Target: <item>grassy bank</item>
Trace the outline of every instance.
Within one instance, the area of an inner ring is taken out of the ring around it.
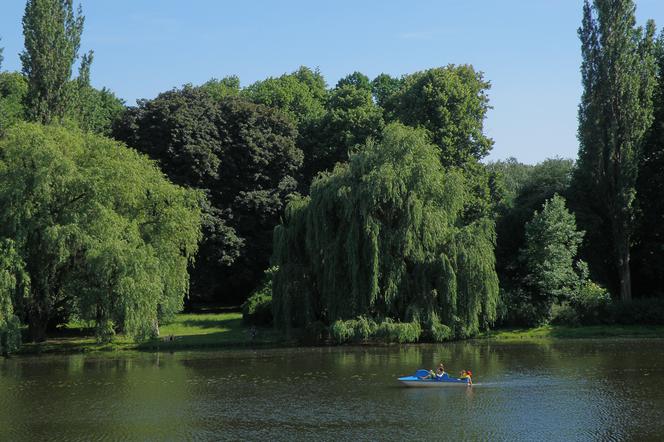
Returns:
[[[242,347],[280,345],[285,343],[282,337],[271,328],[255,328],[255,335],[250,327],[242,324],[242,314],[238,312],[225,312],[227,313],[178,314],[173,322],[163,325],[160,329],[160,337],[141,343],[136,343],[124,336],[117,336],[113,343],[107,344],[101,344],[97,343],[90,330],[76,324],[72,324],[59,332],[50,336],[45,342],[37,344],[25,343],[18,354],[91,352],[100,351],[119,351],[138,350],[155,351],[159,350],[166,351],[181,349],[216,347]]]
[[[516,329],[512,328],[508,329],[500,329],[489,332],[481,336],[482,338],[502,341],[521,340],[562,339],[589,338],[664,338],[664,326],[632,325],[611,325],[583,326],[576,327],[556,325],[547,325],[542,327]]]
[[[28,343],[23,345],[18,354],[95,352],[104,351],[164,351],[206,348],[215,348],[296,345],[296,341],[286,341],[284,337],[271,328],[256,328],[253,337],[251,328],[242,323],[242,315],[238,312],[219,313],[179,314],[173,322],[162,326],[160,338],[138,344],[123,336],[118,336],[112,344],[98,344],[89,329],[73,324],[39,344]],[[542,327],[522,329],[500,329],[483,334],[480,339],[501,341],[551,340],[560,339],[589,338],[664,338],[664,326],[623,326],[619,325],[607,326],[589,326],[577,327],[548,325]]]

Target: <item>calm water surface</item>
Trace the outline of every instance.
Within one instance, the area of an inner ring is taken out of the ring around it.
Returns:
[[[122,355],[17,357],[0,361],[0,440],[484,440],[664,440],[664,340],[575,340],[544,344],[468,342],[440,345],[317,348],[199,352],[181,352],[173,354],[131,353]],[[472,388],[411,389],[399,387],[395,378],[421,367],[430,367],[442,359],[450,370],[473,369],[476,385]]]

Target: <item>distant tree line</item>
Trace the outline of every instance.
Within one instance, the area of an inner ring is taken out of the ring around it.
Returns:
[[[242,87],[238,76],[175,88],[128,107],[109,90],[91,87],[92,50],[79,57],[84,16],[71,0],[28,0],[23,20],[25,49],[20,55],[22,72],[0,72],[0,203],[2,207],[0,281],[0,345],[8,349],[22,323],[29,325],[31,339],[43,339],[46,331],[74,319],[90,321],[103,341],[120,331],[140,337],[156,334],[160,323],[187,303],[245,304],[246,318],[273,319],[278,327],[329,328],[339,341],[385,335],[401,341],[469,337],[494,323],[532,325],[553,321],[598,321],[613,314],[610,305],[626,305],[634,298],[664,298],[664,205],[660,201],[664,155],[664,33],[656,39],[654,22],[637,27],[633,0],[586,0],[581,28],[583,95],[579,109],[579,160],[553,159],[527,166],[514,159],[485,163],[494,142],[484,132],[491,84],[471,65],[449,65],[397,77],[382,74],[372,79],[356,71],[329,87],[320,72],[306,67]]]

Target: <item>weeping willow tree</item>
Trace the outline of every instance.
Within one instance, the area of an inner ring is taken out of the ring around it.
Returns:
[[[462,218],[464,203],[470,190],[461,171],[441,167],[439,148],[429,142],[425,132],[393,123],[384,130],[382,142],[369,141],[345,163],[337,165],[333,172],[321,175],[313,182],[310,197],[293,200],[287,208],[283,223],[275,229],[273,261],[278,268],[273,281],[273,309],[275,324],[282,328],[304,326],[320,320],[325,323],[366,315],[378,320],[419,321],[425,329],[434,334],[436,328],[447,327],[455,337],[471,336],[494,320],[498,293],[498,282],[494,266],[494,226],[490,219],[480,219],[467,225]]]
[[[19,256],[16,252],[13,241],[1,238],[0,243],[0,355],[6,355],[19,347],[21,341],[20,324],[19,318],[15,315],[14,305],[21,303],[26,294],[27,282],[28,278],[26,274]]]

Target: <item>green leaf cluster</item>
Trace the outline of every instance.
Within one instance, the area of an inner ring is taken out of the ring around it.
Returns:
[[[170,184],[152,161],[119,143],[93,134],[60,127],[22,123],[10,128],[0,143],[0,204],[4,209],[0,215],[0,239],[11,245],[15,253],[16,268],[22,269],[27,277],[21,279],[27,288],[22,299],[13,303],[14,314],[29,325],[32,339],[41,340],[47,328],[57,325],[71,316],[94,322],[107,339],[117,330],[140,339],[158,333],[158,323],[181,309],[189,284],[188,267],[196,253],[200,236],[201,194]]]
[[[654,40],[655,24],[650,20],[644,28],[636,26],[635,5],[632,0],[595,0],[591,3],[585,0],[582,25],[579,31],[583,61],[581,67],[583,93],[579,107],[579,160],[574,179],[574,187],[580,209],[580,220],[591,234],[588,240],[612,256],[609,265],[615,270],[611,285],[619,288],[621,300],[628,301],[632,299],[631,260],[637,179],[646,135],[653,121],[653,94],[656,76],[655,44]],[[602,262],[590,262],[596,267],[602,266]]]
[[[78,57],[78,53],[84,21],[81,8],[75,13],[72,0],[27,0],[23,21],[23,31],[25,42],[25,49],[20,55],[24,74],[28,82],[28,91],[26,97],[26,107],[30,120],[45,123],[62,120],[71,104],[71,90],[67,87],[71,77],[73,64]]]
[[[521,258],[524,262],[527,273],[523,281],[528,297],[527,302],[537,311],[535,317],[529,319],[537,323],[546,322],[550,317],[552,303],[570,300],[578,290],[582,280],[575,267],[578,248],[585,233],[577,230],[574,215],[567,210],[564,198],[555,194],[551,199],[546,201],[542,207],[541,211],[535,211],[532,218],[525,226],[525,246],[521,251]]]
[[[472,336],[494,320],[498,289],[493,250],[495,236],[492,221],[485,218],[467,224],[462,215],[465,199],[469,192],[464,175],[460,171],[442,168],[439,147],[430,143],[427,132],[392,123],[385,129],[380,142],[370,140],[351,156],[348,163],[337,165],[332,173],[320,175],[313,183],[310,196],[292,201],[287,207],[284,223],[275,229],[273,262],[279,269],[273,280],[273,310],[275,323],[281,327],[304,326],[321,320],[328,323],[361,315],[405,321],[416,320],[428,325],[434,315],[458,337]]]
[[[296,177],[303,160],[303,153],[296,147],[297,130],[291,121],[280,111],[237,97],[227,96],[220,98],[208,91],[209,85],[197,88],[189,86],[163,93],[154,99],[141,101],[137,107],[129,109],[115,128],[114,135],[157,161],[169,178],[176,183],[202,190],[208,196],[204,208],[204,240],[201,245],[196,267],[192,273],[193,292],[201,299],[213,299],[221,292],[226,293],[225,301],[241,304],[258,284],[271,256],[272,230],[277,223],[289,196],[297,189]]]

